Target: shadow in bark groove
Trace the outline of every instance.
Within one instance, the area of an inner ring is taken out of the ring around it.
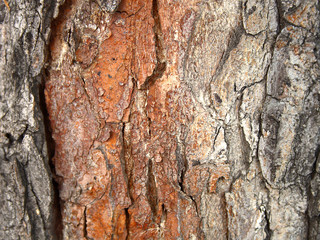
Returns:
[[[55,169],[52,160],[54,156],[55,152],[55,143],[52,137],[52,129],[51,131],[49,116],[45,101],[45,97],[44,92],[45,87],[44,78],[43,78],[42,82],[39,86],[39,103],[40,109],[43,115],[43,121],[45,129],[45,135],[47,148],[47,152],[49,160],[49,164],[52,175],[52,182],[54,194],[53,211],[54,209],[53,217],[54,215],[54,221],[53,225],[55,229],[54,231],[56,234],[56,239],[62,239],[62,223],[61,206],[59,194],[59,186],[55,179]]]

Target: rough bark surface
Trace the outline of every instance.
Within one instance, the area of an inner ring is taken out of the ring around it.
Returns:
[[[56,1],[28,1],[19,0],[15,1],[0,1],[0,239],[55,239],[57,235],[55,227],[54,195],[51,170],[50,170],[43,117],[40,107],[40,100],[44,86],[41,90],[42,69],[46,61],[45,57],[46,47],[48,43],[51,23],[55,10],[57,13]]]
[[[38,86],[43,68],[45,47],[49,43],[49,57],[45,73],[45,96],[55,148],[53,157],[54,177],[58,184],[61,203],[62,239],[320,239],[320,35],[319,0],[239,0],[235,1],[219,0],[200,1],[196,0],[99,0],[95,1],[66,0],[53,23],[50,42],[47,37],[56,3],[50,7],[40,3],[28,11],[18,9],[25,15],[12,15],[2,2],[0,21],[2,31],[1,44],[1,63],[1,96],[1,183],[6,192],[2,194],[1,237],[8,235],[12,238],[52,238],[53,217],[52,212],[53,195],[42,121],[39,106]],[[12,36],[8,37],[8,29],[15,29]],[[23,21],[25,28],[17,28]]]

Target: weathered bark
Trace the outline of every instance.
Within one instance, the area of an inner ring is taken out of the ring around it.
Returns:
[[[53,163],[55,180],[59,185],[60,209],[63,239],[320,239],[320,168],[319,164],[320,136],[320,69],[319,2],[315,0],[304,1],[212,0],[207,1],[191,0],[121,0],[66,0],[52,24],[52,34],[49,42],[50,23],[57,8],[54,0],[48,5],[40,3],[9,3],[10,10],[1,2],[0,24],[2,29],[1,74],[1,174],[2,193],[1,237],[8,239],[29,238],[49,239],[58,236],[58,230],[53,230],[58,217],[53,214],[54,197],[42,116],[40,111],[39,84],[44,73],[46,105],[50,120],[51,133],[55,144]],[[49,57],[44,71],[46,45],[49,49]]]
[[[46,60],[45,58],[46,46],[48,42],[51,23],[56,6],[56,1],[18,1],[0,1],[0,185],[0,239],[55,239],[57,235],[55,228],[54,196],[51,170],[50,170],[43,117],[40,104],[43,86],[41,90],[42,71]]]

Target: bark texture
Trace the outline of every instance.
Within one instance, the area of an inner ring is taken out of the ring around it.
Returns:
[[[32,3],[29,11],[11,8],[10,12],[21,11],[22,16],[10,14],[2,1],[0,21],[2,31],[1,70],[1,105],[1,175],[2,193],[1,234],[16,238],[52,238],[53,217],[52,212],[53,194],[39,103],[38,86],[43,68],[45,47],[49,43],[49,56],[45,73],[45,96],[55,148],[53,157],[54,177],[60,187],[62,239],[320,239],[320,35],[319,0],[239,0],[235,1],[219,0],[202,1],[198,0],[99,0],[95,1],[66,0],[53,23],[50,41],[48,35],[56,4]]]
[[[50,171],[43,117],[40,107],[41,89],[42,72],[45,61],[46,46],[48,42],[51,22],[56,8],[56,1],[28,1],[18,0],[16,1],[0,1],[0,239],[55,239],[57,234],[54,228],[55,222],[55,213],[53,209],[54,198],[51,169]]]

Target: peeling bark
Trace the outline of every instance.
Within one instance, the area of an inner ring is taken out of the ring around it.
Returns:
[[[0,2],[1,45],[6,51],[1,51],[1,86],[6,95],[1,94],[1,183],[7,194],[1,194],[2,208],[1,222],[5,223],[0,232],[2,238],[71,239],[316,239],[320,238],[319,201],[320,97],[319,2],[315,0],[308,1],[254,0],[225,1],[200,1],[192,0],[168,1],[160,0],[146,1],[142,0],[102,1],[66,0],[57,11],[59,3],[53,1],[50,6],[33,3],[20,8],[6,2]],[[43,78],[45,83],[44,90],[46,106],[41,115],[42,88],[38,86]],[[54,203],[54,182],[58,182],[59,204]],[[60,236],[55,221],[61,224],[62,237]],[[48,161],[51,157],[53,168],[51,173]],[[45,124],[50,131],[48,136],[46,140]],[[54,209],[62,215],[53,214]]]

